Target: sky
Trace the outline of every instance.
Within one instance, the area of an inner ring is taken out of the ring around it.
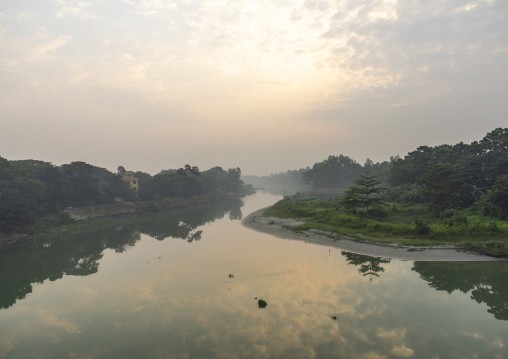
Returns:
[[[264,175],[303,168],[324,160],[330,155],[346,155],[363,164],[367,158],[377,162],[404,155],[422,145],[471,143],[498,127],[508,127],[508,0],[263,0],[0,0],[0,156],[10,160],[37,159],[59,165],[80,160],[115,172],[120,165],[129,170],[156,173],[190,164],[204,170],[220,165],[223,169],[240,167],[244,175]]]

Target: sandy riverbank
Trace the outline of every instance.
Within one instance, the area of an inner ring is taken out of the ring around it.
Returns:
[[[367,243],[353,240],[346,237],[322,231],[314,230],[309,230],[302,232],[295,232],[283,227],[292,227],[303,223],[296,220],[263,216],[265,209],[261,209],[252,213],[243,219],[242,224],[251,229],[261,232],[270,234],[281,238],[299,240],[315,244],[328,246],[356,253],[378,257],[417,261],[497,261],[504,260],[461,250],[453,247],[408,247],[381,245]]]

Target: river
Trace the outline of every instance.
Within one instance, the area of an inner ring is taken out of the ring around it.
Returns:
[[[40,239],[34,246],[0,254],[0,358],[477,358],[508,358],[508,264],[504,262],[415,262],[371,257],[298,241],[283,239],[250,230],[240,224],[243,216],[274,203],[282,197],[262,191],[246,198],[175,213],[161,213],[118,221],[111,225],[78,234],[61,234],[49,240]],[[263,298],[269,305],[261,310],[256,300]]]

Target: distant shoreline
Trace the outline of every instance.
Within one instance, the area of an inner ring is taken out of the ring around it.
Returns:
[[[297,220],[288,218],[264,217],[264,213],[267,208],[263,208],[250,214],[242,220],[242,224],[247,227],[256,231],[266,233],[281,238],[305,241],[307,243],[322,245],[336,248],[351,252],[377,257],[396,259],[400,260],[421,261],[502,261],[506,259],[492,257],[460,249],[452,246],[440,247],[419,247],[397,246],[373,244],[355,240],[347,237],[328,232],[316,230],[308,230],[301,232],[295,232],[283,227],[292,227],[303,223]]]

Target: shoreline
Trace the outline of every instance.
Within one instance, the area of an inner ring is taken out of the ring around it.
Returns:
[[[289,218],[264,217],[264,211],[268,208],[264,208],[251,213],[242,220],[242,225],[256,231],[269,234],[280,238],[304,241],[308,243],[332,247],[358,254],[401,260],[420,261],[473,261],[477,262],[482,261],[506,261],[506,259],[492,257],[464,250],[453,246],[431,247],[419,247],[382,245],[359,241],[332,233],[318,230],[308,230],[301,232],[294,232],[287,228],[301,224],[304,222]]]

